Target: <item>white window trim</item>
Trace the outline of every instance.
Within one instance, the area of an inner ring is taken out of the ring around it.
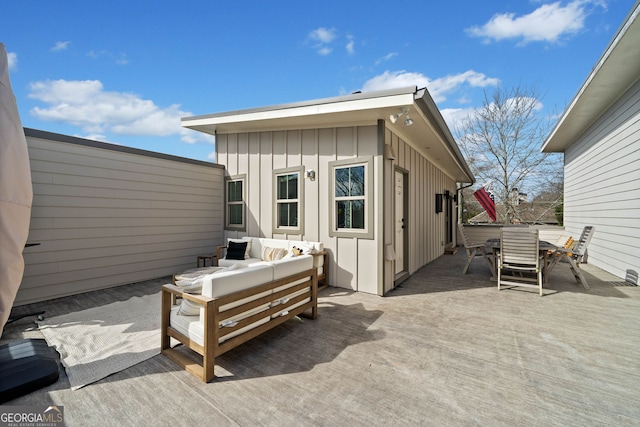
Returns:
[[[228,230],[242,231],[246,231],[247,206],[246,201],[246,175],[237,175],[235,176],[230,176],[225,178],[225,213],[224,211],[225,219],[225,229]],[[235,182],[240,180],[242,183],[242,202],[229,202],[229,195],[228,193],[229,189],[228,184],[231,182]],[[242,224],[238,225],[229,223],[229,208],[230,204],[242,204]]]
[[[374,168],[373,156],[366,156],[329,162],[329,189],[330,193],[329,214],[329,222],[330,226],[329,233],[329,237],[345,237],[367,239],[374,239],[374,202],[373,197],[374,175],[373,166]],[[335,196],[335,170],[340,168],[351,167],[355,166],[365,166],[365,192],[364,196],[365,206],[365,228],[361,230],[357,229],[337,229],[337,222],[336,201],[342,199]]]
[[[288,168],[273,170],[273,220],[272,225],[273,233],[284,234],[304,234],[304,166],[297,166]],[[278,176],[295,174],[298,174],[298,227],[282,227],[278,226],[278,193],[277,180]]]

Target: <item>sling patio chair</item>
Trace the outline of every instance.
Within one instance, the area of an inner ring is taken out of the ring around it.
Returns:
[[[467,256],[467,261],[462,271],[463,275],[467,274],[469,268],[472,262],[476,256],[482,256],[487,262],[492,270],[492,272],[495,267],[491,262],[490,258],[486,252],[484,243],[470,243],[465,233],[464,226],[463,224],[459,223],[458,226],[463,243]]]
[[[539,232],[537,229],[523,228],[503,228],[501,231],[500,246],[500,252],[498,258],[498,291],[505,285],[512,287],[527,287],[539,289],[540,296],[542,296],[543,276],[542,272],[541,259],[539,252]]]
[[[591,226],[585,226],[579,239],[574,246],[568,248],[564,247],[561,247],[555,252],[560,261],[566,261],[570,266],[572,272],[577,282],[582,284],[585,289],[589,289],[589,286],[579,267],[582,262],[586,261],[587,253],[587,248],[595,232],[595,227]]]

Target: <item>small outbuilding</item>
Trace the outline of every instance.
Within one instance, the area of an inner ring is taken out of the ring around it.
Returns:
[[[357,93],[340,97],[183,118],[181,126],[216,136],[216,160],[225,167],[225,238],[253,236],[322,242],[329,253],[329,284],[382,296],[421,267],[444,254],[446,246],[455,244],[457,187],[459,183],[472,183],[474,178],[444,120],[427,90],[410,87],[377,92]]]

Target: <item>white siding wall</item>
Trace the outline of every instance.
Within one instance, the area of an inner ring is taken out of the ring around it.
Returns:
[[[377,126],[369,126],[297,130],[220,135],[216,137],[217,161],[226,166],[228,176],[247,174],[247,232],[227,231],[227,237],[236,237],[244,235],[295,240],[320,241],[329,252],[330,256],[329,272],[331,285],[377,294],[382,281],[381,250],[377,242],[381,233],[381,224],[377,215],[374,222],[376,240],[334,237],[329,237],[329,162],[362,156],[374,156],[374,178],[380,173],[381,158],[378,154]],[[303,165],[305,170],[312,169],[316,171],[315,182],[304,178],[304,234],[287,235],[273,232],[273,170]],[[380,180],[375,179],[373,208],[378,210],[382,202],[378,196]]]
[[[408,220],[407,224],[408,232],[408,253],[404,256],[408,258],[408,273],[412,274],[423,266],[441,256],[444,252],[446,236],[445,223],[445,211],[435,214],[435,195],[448,189],[452,196],[456,193],[456,182],[437,167],[420,151],[387,129],[385,133],[385,143],[392,145],[397,155],[396,160],[385,160],[386,192],[389,196],[385,204],[385,244],[393,244],[394,232],[394,208],[393,195],[394,171],[397,166],[408,172],[408,182],[405,190],[408,194],[408,211],[405,216]],[[384,289],[385,293],[394,286],[395,273],[391,261],[385,261],[386,265],[385,270]],[[452,227],[455,227],[456,215],[454,211]]]
[[[247,175],[247,232],[226,231],[226,237],[238,237],[244,235],[297,240],[321,241],[330,254],[330,285],[375,294],[383,294],[393,287],[395,275],[392,262],[383,260],[384,243],[393,243],[393,172],[396,164],[408,172],[409,211],[407,215],[409,231],[408,254],[408,273],[413,273],[421,267],[443,254],[445,237],[445,213],[435,214],[435,194],[448,190],[455,195],[456,182],[441,171],[419,151],[388,131],[380,135],[378,125],[365,126],[216,135],[217,161],[226,166],[228,176]],[[329,162],[373,155],[374,183],[373,193],[374,225],[374,239],[329,237]],[[316,181],[304,180],[305,206],[305,235],[285,235],[272,232],[273,191],[272,186],[273,170],[301,166],[316,171]],[[382,157],[384,139],[395,147],[398,157],[392,162]]]
[[[224,169],[218,165],[194,161],[27,129],[27,134],[34,194],[29,241],[41,244],[25,249],[25,275],[16,300],[17,305],[160,277],[195,267],[196,255],[215,252],[215,247],[223,242],[223,189]]]
[[[564,222],[566,230],[578,237],[584,225],[592,225],[597,228],[588,250],[588,262],[619,277],[624,278],[628,269],[640,272],[640,82],[638,82],[565,152],[565,195]]]

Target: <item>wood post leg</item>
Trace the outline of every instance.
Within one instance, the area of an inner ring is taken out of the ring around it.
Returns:
[[[463,275],[467,274],[469,268],[471,263],[475,257],[477,250],[467,250],[467,255],[468,259],[466,264],[463,269],[462,273]]]
[[[491,253],[485,253],[483,257],[489,266],[491,271],[492,279],[497,279],[497,273],[496,275],[497,267],[497,253],[492,251]]]
[[[169,325],[169,321],[171,306],[173,298],[173,295],[168,292],[161,291],[161,350],[168,349],[170,346],[170,338],[167,333],[167,330]]]
[[[588,284],[584,276],[575,262],[572,257],[565,254],[565,256],[569,264],[574,276],[575,277],[577,281],[583,285],[584,289],[590,289]]]
[[[204,308],[204,328],[205,334],[204,338],[202,380],[207,383],[211,381],[215,378],[214,370],[215,362],[215,350],[218,339],[218,333],[217,306],[213,301],[209,301]]]

